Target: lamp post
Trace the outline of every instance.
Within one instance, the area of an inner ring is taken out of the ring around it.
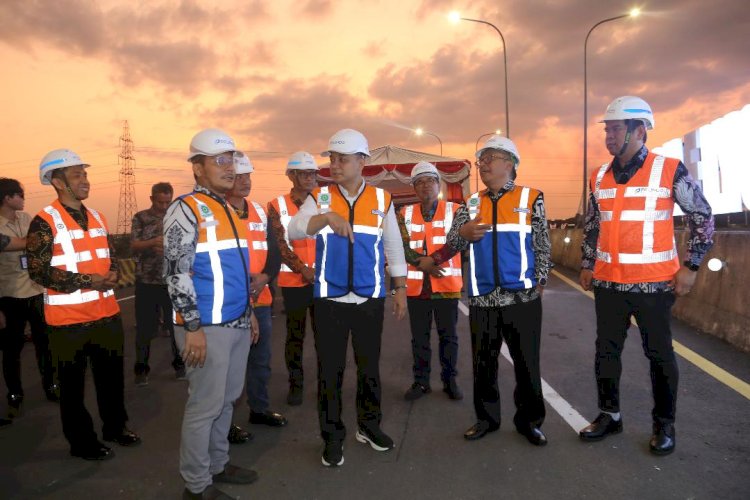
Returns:
[[[440,145],[440,154],[442,157],[443,151],[443,145],[441,139],[435,134],[425,130],[420,127],[419,127],[414,130],[415,135],[419,136],[426,135],[430,135],[436,138],[438,141]]]
[[[584,121],[583,125],[584,129],[583,156],[582,207],[582,214],[581,223],[583,226],[587,210],[587,187],[588,183],[587,172],[587,146],[588,106],[587,99],[588,95],[587,88],[587,46],[589,38],[594,29],[603,24],[612,21],[618,20],[627,17],[637,17],[640,13],[640,9],[634,8],[629,13],[605,19],[596,23],[587,33],[584,44]]]
[[[449,14],[450,22],[457,23],[462,20],[466,21],[479,23],[487,25],[493,28],[499,35],[502,43],[503,49],[504,74],[505,92],[505,110],[506,126],[505,130],[507,138],[510,138],[509,115],[508,83],[507,53],[505,40],[501,31],[492,23],[482,20],[461,17],[459,13],[454,11]]]
[[[502,133],[501,129],[497,129],[493,132],[487,133],[481,135],[477,138],[475,148],[475,152],[479,150],[478,149],[479,141],[483,138],[492,135],[502,135]],[[477,171],[475,181],[475,190],[478,191],[479,173],[477,168]]]

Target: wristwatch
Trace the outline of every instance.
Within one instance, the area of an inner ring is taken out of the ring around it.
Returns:
[[[700,266],[696,264],[691,263],[690,261],[686,261],[682,263],[691,271],[696,272],[698,271]]]
[[[396,285],[391,291],[391,295],[394,296],[395,296],[398,289],[405,289],[408,287],[405,285]]]
[[[546,278],[543,277],[538,279],[538,285],[544,287],[548,286],[547,285],[547,278]]]

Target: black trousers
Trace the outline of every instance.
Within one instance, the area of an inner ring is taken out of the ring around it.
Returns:
[[[38,369],[41,375],[43,388],[47,389],[54,384],[54,367],[49,347],[43,308],[43,295],[39,294],[31,297],[25,298],[4,297],[0,299],[0,308],[6,316],[6,328],[0,331],[0,347],[3,351],[3,373],[8,391],[8,398],[12,395],[24,396],[21,377],[21,353],[25,343],[24,331],[27,323],[30,325],[32,340],[34,344]]]
[[[172,314],[172,305],[165,285],[151,284],[136,282],[135,289],[135,308],[136,326],[135,347],[136,353],[134,370],[135,374],[150,373],[149,363],[151,342],[156,336],[159,329],[159,321],[160,317],[170,333],[170,338],[172,354],[172,366],[176,370],[184,367],[184,363],[177,348],[175,341]]]
[[[675,422],[676,404],[679,372],[673,349],[670,323],[672,307],[676,297],[671,293],[631,293],[595,287],[595,305],[597,321],[597,331],[595,369],[597,383],[599,408],[608,412],[620,412],[619,383],[622,369],[621,354],[627,334],[631,314],[635,317],[640,331],[644,353],[650,362],[650,371],[654,404],[652,411],[653,420],[662,424]]]
[[[408,298],[407,302],[412,338],[413,368],[414,381],[429,386],[430,382],[431,358],[430,335],[434,318],[439,340],[439,356],[441,367],[441,380],[445,383],[457,376],[456,366],[458,353],[458,342],[456,332],[456,327],[458,315],[458,299],[428,299]]]
[[[303,363],[303,349],[306,330],[307,313],[309,309],[313,331],[315,331],[315,319],[313,303],[313,284],[302,287],[281,287],[286,313],[286,322],[287,334],[285,346],[285,360],[289,375],[289,381],[290,385],[302,387],[304,382]]]
[[[58,373],[60,384],[60,408],[63,433],[73,449],[85,448],[93,445],[97,439],[92,419],[84,404],[84,390],[87,365],[90,361],[96,393],[99,414],[103,422],[102,432],[103,436],[112,436],[120,433],[128,419],[124,404],[123,355],[123,329],[119,315],[90,326],[73,325],[64,327],[49,327],[50,344],[53,354],[58,359]]]
[[[382,417],[381,408],[381,388],[379,372],[379,364],[385,299],[371,298],[361,304],[342,303],[324,299],[314,299],[315,317],[315,341],[318,364],[318,407],[321,435],[324,440],[343,440],[346,434],[346,430],[341,418],[341,392],[346,361],[349,334],[351,333],[354,355],[357,366],[357,384],[356,399],[358,424],[362,427],[379,426]]]
[[[522,430],[531,425],[540,426],[543,422],[546,414],[542,392],[540,370],[540,348],[542,313],[541,298],[529,302],[494,308],[470,307],[470,323],[473,357],[474,391],[473,402],[478,421],[486,421],[495,428],[501,424],[501,407],[498,383],[498,358],[504,338],[513,361],[516,381],[514,396],[516,410],[514,421],[517,429]]]

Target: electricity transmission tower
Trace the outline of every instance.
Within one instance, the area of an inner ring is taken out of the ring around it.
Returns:
[[[119,172],[120,192],[117,228],[117,234],[128,234],[131,230],[131,224],[133,215],[137,212],[137,208],[134,188],[135,180],[135,159],[133,155],[133,142],[130,136],[128,121],[124,121],[122,134],[119,140],[121,150],[118,157],[118,163],[121,167]]]

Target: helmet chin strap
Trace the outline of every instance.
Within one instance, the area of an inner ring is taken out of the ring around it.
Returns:
[[[631,137],[632,133],[639,124],[639,120],[628,119],[627,129],[623,145],[617,155],[618,156],[622,156],[627,148],[629,144]]]
[[[65,190],[74,200],[78,201],[82,201],[82,199],[77,196],[73,191],[70,186],[67,180],[67,175],[66,177],[65,172],[63,172],[62,178],[63,178],[65,185]]]

